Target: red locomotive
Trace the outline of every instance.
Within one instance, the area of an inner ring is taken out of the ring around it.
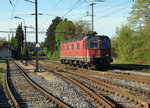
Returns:
[[[60,57],[61,63],[66,64],[74,65],[77,66],[77,65],[81,67],[89,67],[96,66],[96,68],[102,68],[108,66],[113,60],[111,58],[111,53],[110,40],[108,36],[98,35],[96,34],[98,33],[92,33],[94,34],[89,34],[77,37],[75,37],[71,39],[63,41],[60,46],[61,50],[60,51]]]

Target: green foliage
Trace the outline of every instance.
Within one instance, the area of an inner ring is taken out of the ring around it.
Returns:
[[[14,42],[14,48],[15,58],[20,59],[21,55],[21,45],[23,47],[24,34],[22,28],[22,27],[23,26],[19,25],[16,31],[16,35],[14,39],[13,38]]]
[[[118,48],[117,44],[116,39],[114,36],[112,39],[111,37],[111,55],[113,58],[117,58],[118,56]]]
[[[130,12],[131,16],[129,17],[129,21],[133,24],[141,24],[146,23],[144,22],[148,19],[149,21],[150,15],[150,10],[149,5],[150,7],[150,1],[148,0],[135,0],[135,2],[133,6],[132,7],[132,11]]]
[[[75,28],[75,35],[78,36],[88,33],[90,30],[90,25],[87,21],[81,20],[74,22]]]
[[[0,66],[0,84],[3,83],[4,83],[5,79],[4,80],[5,76],[4,78],[5,72],[4,67],[5,69],[5,63],[1,63]]]
[[[42,50],[40,50],[38,54],[40,55],[38,56],[46,56],[44,51]]]
[[[29,58],[29,49],[27,48],[23,48],[23,50],[22,55],[24,59],[26,55],[27,58]]]
[[[52,21],[55,21],[55,26],[53,28],[53,33],[50,34],[54,36],[53,38],[48,38],[50,39],[49,41],[47,37],[47,42],[45,40],[46,47],[44,47],[44,50],[47,56],[48,57],[54,59],[59,59],[60,55],[60,43],[65,40],[75,36],[75,29],[74,25],[71,21],[67,21],[67,20],[66,18],[63,22],[59,17],[55,19]],[[49,43],[49,45],[51,45],[49,48],[46,43]],[[51,25],[53,25],[52,23]],[[59,21],[58,19],[59,18]],[[56,22],[57,20],[57,23]],[[57,25],[57,28],[56,26]],[[51,31],[51,28],[50,29]]]
[[[59,17],[55,17],[57,18],[53,19],[52,23],[49,27],[46,34],[47,36],[45,39],[45,45],[47,48],[47,50],[51,52],[51,53],[57,49],[56,46],[56,41],[55,37],[56,33],[55,32],[57,25],[63,20]]]
[[[132,50],[134,49],[132,43],[133,38],[132,33],[132,32],[131,28],[127,25],[123,26],[122,27],[118,32],[118,36],[117,41],[119,54],[118,54],[120,59],[124,61],[129,61],[133,58],[131,56],[132,54]]]
[[[1,41],[5,42],[6,40],[5,36],[4,38],[0,37],[0,41]]]
[[[57,32],[56,37],[56,42],[59,43],[65,40],[68,40],[70,38],[75,37],[75,27],[73,23],[74,22],[68,21],[64,20],[66,21],[61,21],[57,27],[55,32]]]
[[[136,0],[132,8],[131,15],[128,19],[129,19],[129,22],[127,22],[131,25],[125,24],[127,25],[122,25],[121,28],[117,28],[116,31],[116,37],[111,39],[112,41],[112,53],[113,57],[115,57],[120,60],[119,61],[125,62],[140,63],[138,64],[145,63],[150,63],[150,25],[150,7],[149,9],[150,1],[148,0]],[[117,56],[114,55],[116,54]]]
[[[31,53],[35,51],[35,42],[27,42],[27,48],[29,48],[29,52],[31,52]]]
[[[49,27],[46,34],[47,36],[45,39],[45,44],[44,51],[47,56],[47,57],[52,58],[56,56],[58,55],[55,55],[55,51],[58,50],[59,45],[58,47],[57,45],[56,38],[56,34],[57,34],[59,33],[55,32],[56,28],[58,25],[62,20],[60,17],[55,17],[57,18],[53,19],[52,23]]]

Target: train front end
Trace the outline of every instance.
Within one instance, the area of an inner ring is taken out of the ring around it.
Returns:
[[[89,58],[88,62],[89,60],[90,65],[95,65],[97,69],[98,68],[101,68],[109,66],[110,62],[112,62],[113,61],[111,57],[111,51],[110,40],[108,36],[107,36],[93,35],[95,36],[90,36],[86,39],[87,53],[87,57]]]

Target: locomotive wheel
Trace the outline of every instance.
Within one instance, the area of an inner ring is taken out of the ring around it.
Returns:
[[[74,61],[73,63],[73,67],[74,65],[76,68],[77,64],[77,61]]]
[[[77,67],[80,68],[82,67],[82,65],[81,61],[77,61]]]
[[[73,61],[71,60],[69,60],[69,65],[73,66]]]
[[[87,67],[87,65],[82,65],[84,66],[82,67],[86,69]]]
[[[61,63],[64,64],[64,60],[61,60]]]

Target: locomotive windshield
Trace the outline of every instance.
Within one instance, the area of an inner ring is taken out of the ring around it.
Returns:
[[[98,47],[98,40],[90,40],[90,48],[95,49],[99,48]]]
[[[101,48],[104,49],[109,49],[110,47],[110,43],[108,39],[105,39],[101,40]]]

